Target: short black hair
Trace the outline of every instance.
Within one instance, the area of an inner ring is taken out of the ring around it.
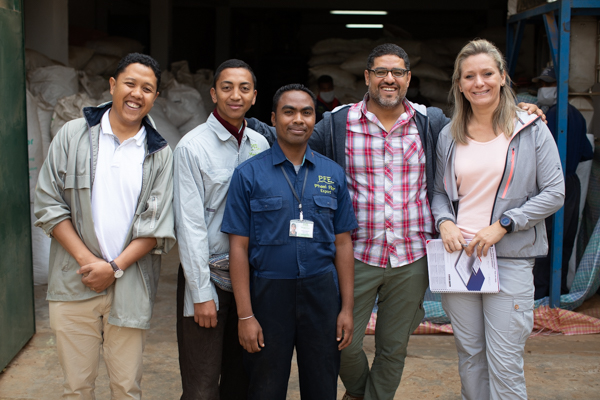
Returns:
[[[333,86],[333,79],[331,76],[327,75],[321,75],[317,80],[317,84],[320,85],[324,83],[331,83]]]
[[[369,55],[367,61],[367,69],[372,69],[374,63],[374,59],[382,56],[389,55],[394,55],[404,60],[406,70],[410,70],[410,61],[406,51],[399,46],[395,44],[391,43],[386,43],[375,47]]]
[[[155,59],[148,55],[139,53],[132,53],[128,54],[120,60],[113,76],[115,80],[130,64],[138,63],[148,67],[152,69],[154,73],[157,80],[156,90],[158,91],[161,81],[161,72],[159,64]]]
[[[314,93],[302,84],[289,84],[285,85],[278,89],[273,98],[273,102],[272,111],[276,113],[277,109],[278,103],[283,93],[290,91],[302,91],[308,94],[311,98],[313,102],[313,106],[316,111],[316,97]]]
[[[249,71],[252,77],[254,88],[256,91],[257,80],[255,75],[250,65],[243,61],[238,59],[230,59],[225,61],[221,64],[219,66],[216,70],[214,76],[213,83],[212,87],[216,89],[216,84],[223,70],[231,68],[241,68],[245,69]]]

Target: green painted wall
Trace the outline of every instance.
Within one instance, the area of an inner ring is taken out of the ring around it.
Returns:
[[[22,0],[0,0],[0,370],[4,368],[27,342],[35,332],[30,216],[27,141],[25,79]]]

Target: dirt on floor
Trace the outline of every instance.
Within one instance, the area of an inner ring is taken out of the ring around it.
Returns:
[[[525,351],[525,371],[529,398],[535,400],[600,399],[600,335],[565,336],[553,334],[533,337],[528,340]],[[144,375],[142,384],[145,400],[179,399],[181,392],[175,327],[176,315],[175,297],[178,262],[176,248],[164,260],[152,323],[152,329],[148,332],[144,358]],[[61,396],[63,375],[58,361],[54,336],[49,326],[48,305],[45,300],[46,286],[35,286],[37,333],[0,375],[0,400],[57,399]],[[395,399],[412,400],[434,399],[445,400],[460,400],[460,383],[457,370],[457,357],[453,335],[413,335],[410,340],[404,373]],[[99,400],[109,399],[108,379],[105,366],[102,362],[96,385],[96,395]],[[300,399],[297,369],[294,360],[287,399]],[[600,296],[596,296],[585,303],[580,309],[587,314],[596,317],[600,316]],[[374,336],[366,336],[364,346],[370,361],[374,354]],[[342,397],[344,390],[343,384],[338,381],[338,398]]]

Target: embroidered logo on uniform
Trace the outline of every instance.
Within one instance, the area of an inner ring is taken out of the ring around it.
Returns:
[[[332,181],[331,177],[318,175],[318,182],[314,184],[314,188],[319,188],[321,193],[327,194],[331,194],[336,189],[334,185],[335,185],[335,181]]]
[[[249,158],[254,156],[260,153],[260,147],[256,144],[252,143],[254,144],[251,144],[251,149],[248,155]]]

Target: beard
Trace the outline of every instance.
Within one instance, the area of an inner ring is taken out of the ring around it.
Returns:
[[[377,87],[373,85],[369,85],[368,90],[370,99],[372,100],[381,107],[390,109],[398,107],[403,101],[405,97],[406,93],[406,89],[404,89],[398,85],[381,85]],[[398,89],[395,97],[389,98],[381,96],[379,89],[381,86],[394,87]]]

